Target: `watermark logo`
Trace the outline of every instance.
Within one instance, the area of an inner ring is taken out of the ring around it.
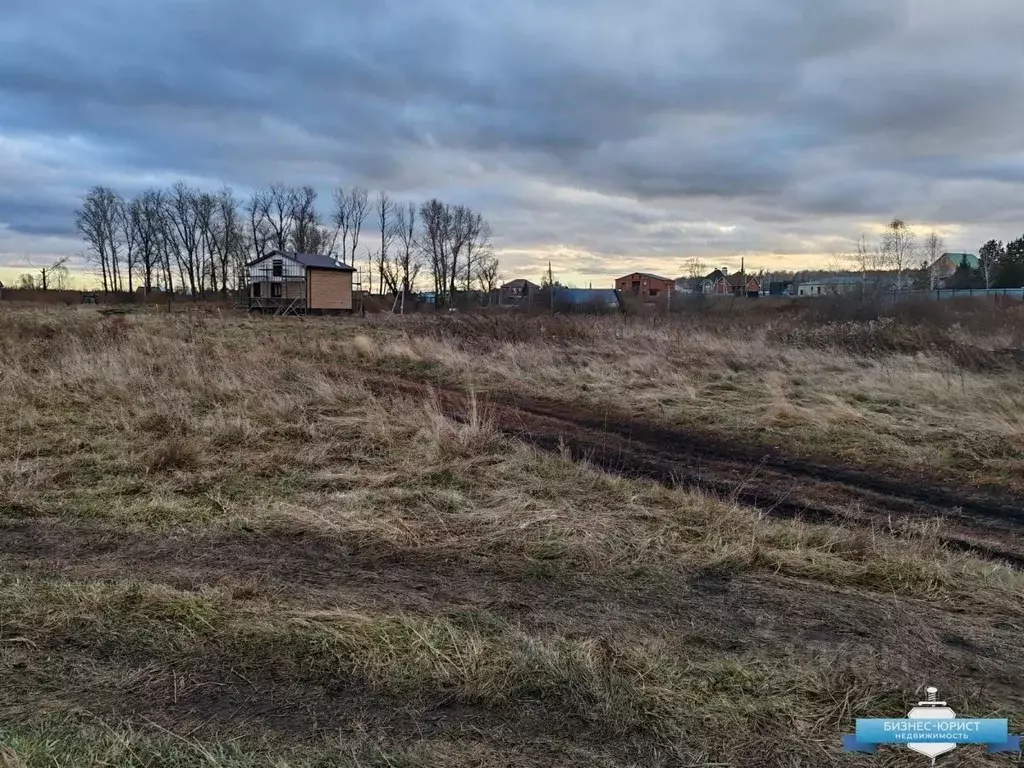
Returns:
[[[958,717],[945,701],[938,701],[936,688],[930,686],[927,690],[927,699],[911,709],[905,718],[875,719],[856,719],[856,734],[844,735],[844,750],[874,754],[878,745],[890,745],[905,746],[911,750],[931,758],[933,765],[937,757],[954,750],[957,746],[975,744],[987,745],[989,753],[1004,752],[1016,752],[1020,750],[1020,736],[1011,736],[1008,732],[1008,719],[979,719]]]

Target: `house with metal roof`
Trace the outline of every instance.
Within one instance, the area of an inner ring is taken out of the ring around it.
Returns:
[[[318,314],[351,312],[353,308],[353,274],[356,270],[352,266],[339,262],[327,255],[274,250],[246,265],[246,291],[250,311],[277,314]]]
[[[981,268],[978,257],[971,253],[953,253],[943,253],[936,261],[929,265],[930,281],[933,286],[937,288],[947,287],[947,282],[951,280],[960,266],[966,262],[969,269],[974,270]]]

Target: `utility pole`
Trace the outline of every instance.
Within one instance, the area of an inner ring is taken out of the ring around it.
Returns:
[[[554,288],[552,270],[551,263],[549,259],[548,279],[549,277],[549,296],[550,310],[553,314],[554,306]]]

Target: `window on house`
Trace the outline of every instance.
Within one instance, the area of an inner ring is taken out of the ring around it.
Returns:
[[[283,259],[274,259],[272,263],[272,275],[275,277],[279,277],[283,276]]]
[[[261,283],[256,282],[252,284],[252,296],[256,298],[261,297]]]
[[[271,283],[271,297],[278,298],[282,296],[282,283]]]
[[[649,295],[652,296],[657,296],[659,292],[658,289],[652,289],[650,290],[649,291]]]

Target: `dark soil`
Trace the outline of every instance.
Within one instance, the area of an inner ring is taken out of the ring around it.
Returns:
[[[397,550],[390,543],[365,540],[355,545],[299,529],[178,534],[126,531],[119,527],[76,521],[36,519],[19,521],[0,528],[0,565],[3,571],[74,580],[115,580],[127,576],[192,592],[211,587],[224,588],[235,602],[274,602],[278,609],[298,615],[324,609],[424,616],[489,615],[541,635],[549,632],[584,637],[680,633],[693,642],[731,652],[789,653],[796,644],[823,639],[821,627],[831,626],[830,642],[851,642],[886,634],[885,622],[879,623],[877,598],[827,588],[828,600],[820,600],[821,586],[773,574],[750,575],[724,569],[660,572],[653,578],[637,572],[577,573],[556,563],[538,571],[535,561],[495,557],[447,549]],[[804,637],[799,626],[780,633],[778,623],[797,613],[814,628],[812,637]],[[18,629],[8,623],[7,634]]]

